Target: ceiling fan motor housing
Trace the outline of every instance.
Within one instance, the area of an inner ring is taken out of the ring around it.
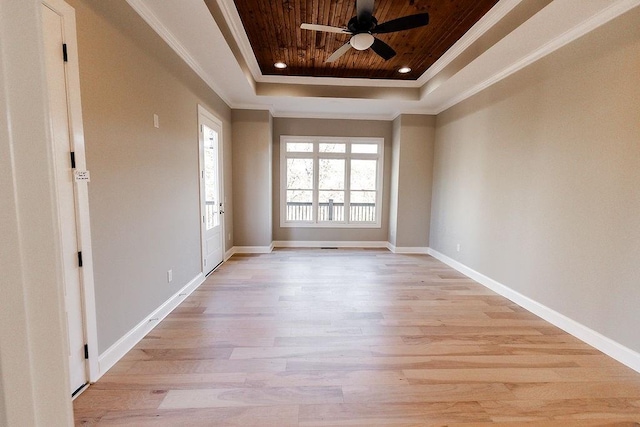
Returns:
[[[349,22],[347,26],[349,30],[354,34],[367,33],[373,30],[377,26],[378,22],[374,16],[370,15],[366,15],[359,20],[357,16],[352,17]]]
[[[334,27],[326,25],[302,24],[300,28],[311,30],[345,34],[346,33],[352,35],[348,43],[346,43],[327,58],[326,62],[331,63],[336,61],[342,56],[352,47],[357,50],[362,51],[371,48],[374,52],[385,60],[393,58],[396,54],[393,48],[380,39],[374,37],[373,34],[383,34],[407,30],[420,27],[428,24],[429,20],[429,14],[425,13],[410,15],[388,21],[378,25],[377,19],[373,16],[374,0],[356,0],[357,15],[351,18],[348,23],[347,28],[342,27]]]

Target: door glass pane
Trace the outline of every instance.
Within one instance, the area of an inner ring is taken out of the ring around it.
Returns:
[[[354,160],[351,161],[350,191],[350,215],[349,217],[351,222],[365,222],[376,221],[376,193],[377,171],[377,160]]]
[[[217,167],[218,163],[218,133],[206,126],[203,126],[204,136],[204,170],[205,204],[205,229],[209,230],[220,224],[219,206],[220,201],[218,200],[219,188],[219,180]]]
[[[291,158],[287,160],[287,190],[286,221],[311,221],[313,218],[313,159]]]

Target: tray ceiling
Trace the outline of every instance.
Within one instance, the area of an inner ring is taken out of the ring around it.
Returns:
[[[386,62],[370,49],[364,51],[351,50],[335,63],[325,63],[326,59],[337,49],[349,41],[350,35],[302,30],[299,25],[307,23],[344,27],[356,13],[356,0],[233,0],[261,71],[265,75],[416,80],[480,19],[496,4],[498,0],[375,0],[374,15],[380,23],[408,15],[427,12],[430,16],[430,23],[425,27],[377,36],[393,48],[398,54]],[[277,62],[284,62],[288,68],[278,69],[273,65]],[[402,67],[410,67],[412,71],[406,74],[397,72]]]
[[[197,75],[232,109],[269,110],[274,117],[341,118],[390,120],[401,114],[437,114],[502,80],[632,9],[640,6],[640,0],[609,0],[586,2],[582,0],[501,0],[416,80],[373,78],[354,78],[295,76],[286,74],[262,73],[252,52],[250,43],[233,0],[127,0],[123,2],[104,2],[97,0],[92,4],[132,19],[121,26],[124,31],[144,33],[151,53],[158,51],[157,43],[131,15],[131,6]],[[454,4],[458,0],[439,0],[435,6]],[[157,58],[161,60],[171,55],[163,54]],[[418,5],[421,0],[415,0],[413,6]]]

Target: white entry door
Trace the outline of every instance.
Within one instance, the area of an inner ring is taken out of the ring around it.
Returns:
[[[208,274],[223,261],[224,251],[224,237],[222,216],[224,212],[224,208],[222,196],[222,182],[221,159],[222,155],[221,124],[217,119],[200,106],[199,113],[200,147],[201,210],[202,216],[202,254],[203,274]]]
[[[72,395],[81,390],[87,383],[87,374],[84,325],[83,301],[80,269],[82,260],[78,244],[76,199],[73,169],[72,149],[66,71],[63,45],[64,41],[64,16],[43,3],[42,11],[44,46],[49,99],[50,121],[52,135],[58,211],[59,217],[60,245],[62,252],[62,267],[65,295],[65,308],[68,331],[70,379],[70,386]]]

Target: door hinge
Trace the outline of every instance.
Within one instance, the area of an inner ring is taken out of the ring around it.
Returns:
[[[83,266],[82,253],[80,250],[78,253],[78,266],[81,267]]]
[[[74,152],[70,152],[71,164],[71,168],[74,169],[76,168],[75,155],[75,153]]]
[[[205,223],[205,216],[202,217],[203,223]]]
[[[85,344],[84,347],[84,357],[85,359],[89,359],[89,355],[88,344]]]
[[[204,260],[204,265],[206,268],[207,262],[206,257]]]
[[[62,46],[63,56],[63,60],[64,62],[68,62],[67,45],[65,42]]]

